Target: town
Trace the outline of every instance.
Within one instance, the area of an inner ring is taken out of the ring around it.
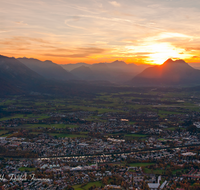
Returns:
[[[103,189],[178,189],[199,189],[200,167],[200,96],[195,92],[188,92],[172,89],[167,91],[163,89],[145,89],[128,92],[102,93],[93,95],[89,97],[65,97],[57,98],[47,95],[13,96],[0,99],[0,188],[5,189],[66,189],[70,190]]]

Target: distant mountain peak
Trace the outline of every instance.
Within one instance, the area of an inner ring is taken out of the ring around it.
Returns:
[[[174,62],[171,58],[170,58],[166,60],[163,64],[170,64]]]
[[[72,71],[77,70],[92,70],[90,68],[84,65],[81,65],[81,66],[72,70]]]
[[[150,67],[146,69],[141,73],[132,79],[132,84],[149,85],[173,85],[198,84],[200,80],[200,71],[195,69],[183,60],[179,59],[175,60],[171,59],[168,59],[161,65]]]
[[[174,60],[170,58],[169,59],[165,61],[162,65],[173,65],[175,66],[188,65],[189,67],[188,62],[187,64],[184,60],[180,59]]]
[[[43,63],[50,64],[56,64],[50,60],[46,60],[44,61],[43,62]]]
[[[115,61],[109,64],[122,64],[126,65],[127,64],[123,61],[115,60],[117,61]]]
[[[125,62],[123,61],[115,60],[114,62]]]
[[[76,68],[69,72],[83,80],[91,80],[95,78],[95,76],[93,72],[88,66],[82,65],[80,67]]]

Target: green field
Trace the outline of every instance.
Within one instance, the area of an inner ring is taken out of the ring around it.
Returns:
[[[98,111],[98,115],[99,114],[110,112],[125,112],[123,111],[122,111],[114,109],[104,108],[100,108],[96,107],[96,105],[93,107],[82,106],[72,105],[73,106],[68,106],[68,108],[73,108],[71,109],[76,110],[91,111]],[[107,103],[106,106],[108,106]]]
[[[35,168],[21,167],[20,166],[19,171],[24,172],[29,171],[27,172],[35,171]]]
[[[83,185],[76,185],[72,187],[76,190],[87,190],[91,187],[94,186],[99,187],[103,186],[101,187],[105,186],[99,181],[95,182],[91,182],[82,187],[81,186]]]
[[[30,114],[25,116],[24,114],[15,114],[17,115],[12,115],[14,116],[0,118],[0,121],[4,121],[13,119],[18,118],[22,118],[26,119],[33,118],[40,120],[44,119],[49,118],[49,116],[41,114],[42,115],[36,115]]]
[[[76,125],[71,125],[68,124],[64,126],[70,128],[76,128],[80,126]]]
[[[24,128],[37,129],[38,127],[45,128],[50,128],[51,126],[47,124],[27,124],[20,126]]]
[[[41,132],[30,132],[30,134],[32,134],[37,135],[43,133]]]
[[[131,122],[133,121],[129,122],[130,125],[133,125],[137,122]]]
[[[22,125],[22,127],[32,128],[32,129],[40,127],[43,128],[55,128],[59,129],[60,128],[67,128],[65,127],[71,128],[75,128],[80,127],[78,125],[74,125],[62,124],[49,124],[51,125],[47,124],[25,124],[27,125]]]
[[[184,172],[188,169],[184,169],[182,170],[176,170],[172,171],[172,174],[174,175],[177,174],[175,173],[179,171],[180,172]]]
[[[22,114],[18,114],[10,117],[6,117],[0,118],[0,121],[3,121],[17,118],[23,118],[23,115]]]
[[[165,171],[165,170],[160,169],[156,169],[152,170],[147,168],[144,168],[144,172],[148,174],[150,174],[150,173],[162,175]]]
[[[144,166],[155,165],[155,163],[129,163],[128,165],[132,167],[140,167]]]
[[[160,141],[166,141],[166,139],[162,138],[157,139]]]
[[[9,132],[10,131],[5,130],[1,130],[0,132],[0,136],[5,136],[3,135]]]

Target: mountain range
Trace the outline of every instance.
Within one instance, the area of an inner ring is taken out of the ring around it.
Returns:
[[[71,64],[61,65],[64,69],[68,71],[77,77],[82,80],[86,80],[90,81],[95,80],[99,81],[101,80],[108,81],[116,83],[122,83],[132,79],[134,75],[135,76],[141,72],[141,71],[150,66],[151,65],[142,65],[138,66],[134,64],[127,64],[124,61],[117,61],[119,60],[109,63],[103,63],[89,64],[83,63]]]
[[[42,61],[35,59],[7,57],[0,55],[0,95],[4,94],[13,94],[31,92],[37,92],[59,94],[72,94],[79,91],[80,89],[85,92],[94,90],[98,91],[99,86],[109,87],[114,85],[117,89],[117,84],[123,85],[123,84],[131,86],[191,86],[200,85],[200,70],[193,68],[183,60],[175,60],[169,59],[159,66],[138,66],[134,64],[127,64],[122,61],[117,61],[110,63],[99,63],[91,65],[83,63],[77,63],[75,68],[69,67],[73,70],[67,71],[66,68],[67,65],[59,65],[50,61]]]

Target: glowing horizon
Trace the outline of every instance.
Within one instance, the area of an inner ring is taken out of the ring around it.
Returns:
[[[139,1],[127,0],[110,1],[102,0],[37,0],[33,1],[21,0],[18,1],[10,0],[5,1],[1,0],[0,15],[0,50],[2,55],[9,56],[35,58],[41,60],[51,60],[56,63],[61,64],[83,62],[91,64],[101,62],[112,62],[116,60],[122,60],[127,63],[144,64],[161,64],[169,58],[174,58],[183,59],[189,63],[200,63],[200,50],[199,46],[200,40],[200,27],[198,24],[200,16],[200,2],[197,0],[192,1],[186,0],[178,0],[174,1],[164,0],[143,0]]]

